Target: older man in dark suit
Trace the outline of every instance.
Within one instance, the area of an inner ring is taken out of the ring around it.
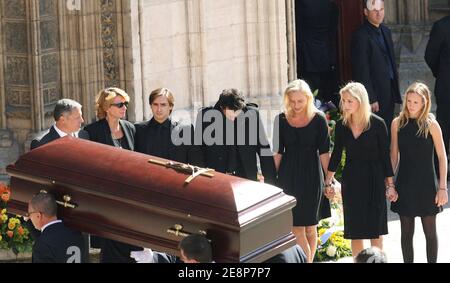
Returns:
[[[394,115],[395,103],[402,103],[399,88],[397,67],[396,67],[393,43],[391,32],[387,26],[383,24],[385,13],[383,0],[363,0],[365,8],[364,9],[366,20],[362,26],[353,34],[351,48],[352,77],[354,81],[362,83],[366,88],[368,92],[371,105],[372,111],[385,120],[386,124],[389,130]]]
[[[31,143],[31,150],[57,139],[68,135],[85,139],[89,139],[89,136],[87,132],[83,130],[80,130],[81,125],[84,121],[82,115],[82,106],[78,102],[71,99],[61,99],[56,103],[53,115],[54,115],[55,123],[44,136],[34,139]]]
[[[46,193],[39,193],[31,200],[28,206],[28,216],[32,222],[35,228],[41,231],[41,235],[35,240],[32,253],[32,263],[83,263],[87,262],[84,239],[81,233],[70,229],[65,226],[62,221],[57,219],[57,205],[53,195]]]
[[[437,119],[442,129],[445,146],[448,155],[450,139],[450,15],[449,15],[434,23],[433,27],[430,34],[430,38],[426,50],[425,59],[433,74],[436,79],[435,93],[437,108]]]

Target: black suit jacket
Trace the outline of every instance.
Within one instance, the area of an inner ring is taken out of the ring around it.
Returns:
[[[42,232],[41,236],[37,238],[33,247],[32,256],[32,263],[85,263],[89,261],[86,257],[87,253],[85,250],[85,244],[81,233],[68,228],[62,223],[57,223],[49,226]]]
[[[61,137],[59,136],[58,132],[55,129],[53,125],[47,133],[43,136],[32,140],[30,147],[31,150],[51,142]],[[78,131],[78,137],[80,138],[89,140],[89,133],[83,130]]]
[[[174,135],[182,139],[184,134],[189,132],[191,137],[189,144],[175,145],[171,138],[165,142],[168,144],[168,156],[163,156],[157,153],[151,152],[151,144],[154,140],[151,132],[151,128],[155,122],[153,118],[151,120],[141,123],[135,124],[136,131],[135,140],[135,151],[171,160],[175,161],[199,166],[203,166],[202,153],[200,147],[194,145],[194,127],[191,125],[182,125],[169,119],[168,123],[170,124],[170,132]]]
[[[450,16],[447,16],[442,19],[434,23],[427,46],[425,54],[425,60],[436,78],[435,95],[437,104],[450,105]]]
[[[88,132],[90,140],[96,142],[108,145],[115,146],[111,135],[111,131],[109,127],[108,123],[106,119],[102,119],[86,126],[84,129]],[[135,137],[135,133],[136,131],[134,126],[131,122],[124,120],[119,120],[119,123],[123,131],[129,145],[130,150],[134,151]]]
[[[275,168],[273,155],[265,156],[264,152],[268,153],[271,152],[269,143],[260,119],[258,110],[256,105],[249,104],[243,109],[243,113],[252,120],[257,122],[259,125],[252,125],[252,130],[256,128],[255,132],[256,136],[251,138],[256,140],[255,144],[250,143],[250,127],[249,119],[245,119],[245,143],[242,145],[237,144],[238,154],[242,163],[244,172],[238,172],[239,176],[252,180],[257,181],[257,154],[260,159],[261,169],[266,183],[275,184],[276,178]],[[195,138],[197,143],[201,141],[201,148],[206,167],[214,169],[220,172],[225,173],[227,169],[227,151],[226,146],[214,143],[213,145],[207,145],[202,137],[206,129],[213,124],[216,124],[214,117],[210,122],[204,121],[203,117],[210,111],[216,111],[222,115],[222,119],[226,119],[222,113],[219,106],[215,105],[214,107],[207,107],[200,110],[196,121]],[[244,119],[236,119],[235,125],[243,120]],[[218,125],[224,125],[219,123]]]
[[[394,103],[402,103],[399,88],[397,68],[395,62],[395,56],[391,32],[388,27],[383,24],[380,25],[380,28],[388,47],[388,53],[384,51],[377,39],[375,32],[368,21],[366,21],[352,36],[351,50],[352,78],[354,81],[362,83],[366,88],[369,95],[370,103],[379,102],[381,110],[391,99],[387,96],[391,94],[391,79],[389,73],[389,55],[392,59],[394,64],[394,80],[395,93],[393,93]]]

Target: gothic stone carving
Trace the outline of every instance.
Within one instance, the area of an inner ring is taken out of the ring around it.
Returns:
[[[5,40],[6,52],[17,53],[27,53],[28,46],[27,33],[27,27],[26,23],[10,22],[6,22],[4,28],[5,26]]]
[[[59,71],[58,73],[59,58],[57,54],[50,54],[46,55],[43,55],[41,60],[42,66],[42,74],[43,82],[44,84],[58,81]]]
[[[7,105],[14,106],[30,106],[31,104],[30,92],[26,90],[18,90],[10,88],[6,88],[6,101]]]
[[[30,107],[19,107],[7,106],[6,109],[6,117],[12,119],[23,119],[27,120],[31,119],[31,112],[29,108]]]
[[[54,88],[49,88],[51,89],[44,89],[43,91],[44,99],[44,103],[47,107],[47,105],[52,105],[58,101],[60,96],[59,93],[58,89]]]
[[[56,15],[56,5],[55,0],[40,0],[39,3],[39,12],[40,16]]]
[[[13,56],[6,56],[6,62],[5,75],[7,84],[24,85],[29,85],[29,76],[28,59],[27,57]]]
[[[118,86],[118,71],[117,69],[115,48],[117,45],[116,26],[115,21],[116,21],[114,12],[115,4],[113,0],[102,0],[101,5],[102,40],[103,42],[103,56],[104,66],[105,82],[106,86]]]
[[[4,16],[8,18],[22,18],[26,16],[25,1],[26,0],[4,0],[0,2],[2,2],[4,6]]]
[[[40,23],[41,41],[41,50],[53,49],[57,48],[57,43],[58,33],[57,22],[53,20],[51,21],[43,21]]]

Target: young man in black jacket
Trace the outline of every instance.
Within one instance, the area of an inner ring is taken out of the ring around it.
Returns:
[[[174,105],[174,95],[168,88],[160,88],[151,92],[149,96],[149,103],[153,116],[149,121],[135,124],[136,131],[135,140],[135,151],[167,159],[183,163],[202,166],[202,158],[200,148],[193,143],[194,133],[194,129],[192,125],[184,125],[172,120],[170,116],[172,113]]]
[[[262,174],[266,183],[275,184],[276,174],[273,155],[263,126],[260,117],[257,105],[246,103],[242,94],[238,89],[227,89],[223,91],[214,107],[207,107],[200,110],[196,120],[195,139],[195,143],[201,145],[205,166],[220,172],[256,181],[258,180],[257,154],[259,157]]]

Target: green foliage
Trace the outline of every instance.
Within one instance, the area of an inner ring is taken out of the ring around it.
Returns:
[[[328,121],[328,125],[330,129],[330,139],[331,147],[332,151],[334,149],[335,139],[335,130],[336,124],[341,118],[341,116],[338,110],[333,110],[335,111],[330,111],[326,112],[326,116]],[[340,165],[337,170],[335,176],[335,177],[340,183],[342,180],[342,172],[345,164],[346,158],[346,153],[344,149],[341,160]]]

